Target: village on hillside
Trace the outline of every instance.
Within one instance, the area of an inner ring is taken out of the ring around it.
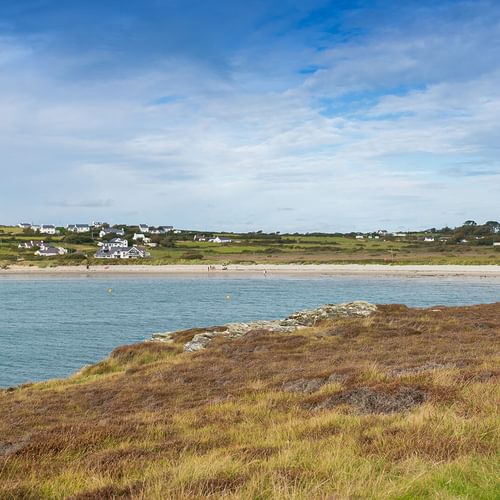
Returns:
[[[154,247],[158,244],[153,242],[150,235],[164,235],[175,230],[172,226],[163,226],[155,227],[144,224],[138,224],[139,231],[134,233],[132,237],[132,246],[126,237],[125,228],[112,227],[105,223],[95,221],[89,224],[69,224],[62,228],[58,228],[53,224],[43,224],[19,223],[18,227],[25,231],[52,236],[58,235],[62,233],[69,234],[91,235],[92,239],[97,238],[97,247],[94,257],[98,259],[132,259],[145,258],[150,256],[149,252],[137,244]],[[34,249],[37,256],[50,257],[67,254],[68,250],[61,246],[54,246],[42,240],[31,240],[19,243],[18,248],[23,249]]]
[[[53,224],[18,223],[14,226],[0,225],[0,267],[18,263],[25,265],[44,265],[40,262],[49,259],[56,261],[49,265],[71,264],[86,261],[87,265],[136,259],[145,259],[152,264],[188,263],[201,260],[208,264],[241,263],[426,263],[495,263],[499,261],[500,241],[500,224],[496,221],[488,221],[482,224],[471,221],[467,221],[457,228],[432,228],[421,231],[390,231],[383,229],[367,232],[329,233],[290,233],[255,231],[245,233],[225,232],[211,232],[176,228],[172,225],[128,224],[111,225],[105,222],[94,221],[90,223],[77,223],[60,226]]]
[[[176,234],[183,232],[170,225],[158,226],[152,226],[142,223],[135,226],[125,226],[121,227],[111,226],[104,222],[94,221],[90,224],[80,223],[67,225],[63,227],[58,227],[53,224],[35,224],[24,222],[17,225],[23,232],[49,236],[74,235],[88,235],[96,242],[97,248],[92,257],[99,259],[139,259],[149,257],[150,253],[143,247],[157,247],[160,243],[157,238],[171,233]],[[55,246],[50,242],[40,239],[23,241],[18,244],[19,249],[34,250],[34,255],[42,257],[54,257],[68,254],[68,249],[61,246]],[[195,234],[193,240],[221,244],[227,244],[233,241],[229,238],[218,236],[211,237]]]

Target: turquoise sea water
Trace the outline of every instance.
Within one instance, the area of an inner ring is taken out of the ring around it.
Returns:
[[[114,348],[120,345],[144,340],[154,333],[198,326],[218,325],[228,322],[285,317],[294,311],[323,304],[359,300],[381,303],[403,303],[410,306],[459,305],[500,301],[500,280],[491,278],[471,278],[331,277],[236,277],[222,276],[200,277],[155,277],[21,278],[9,276],[0,278],[0,388],[26,382],[66,376],[85,365],[103,358]]]

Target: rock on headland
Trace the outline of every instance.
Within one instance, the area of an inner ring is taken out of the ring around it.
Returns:
[[[213,339],[220,336],[231,339],[242,337],[251,331],[258,330],[266,330],[271,332],[288,333],[302,328],[314,326],[325,320],[338,317],[365,317],[374,313],[377,309],[376,305],[363,301],[356,301],[347,303],[323,305],[317,308],[295,312],[286,318],[278,320],[264,320],[245,323],[228,323],[215,331],[212,329],[195,334],[192,339],[184,345],[184,351],[189,352],[194,352],[206,348]],[[155,334],[150,341],[164,342],[168,342],[172,341],[172,336],[177,332],[167,332],[169,333]]]

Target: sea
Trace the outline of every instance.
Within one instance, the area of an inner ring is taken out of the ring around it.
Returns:
[[[249,277],[220,275],[180,277],[150,276],[27,277],[7,275],[0,278],[0,387],[9,387],[24,383],[68,376],[84,366],[102,360],[117,346],[148,340],[153,333],[251,320],[283,318],[295,311],[324,304],[360,300],[376,303],[400,303],[415,307],[467,305],[500,301],[500,280],[496,278],[368,276],[261,276]]]

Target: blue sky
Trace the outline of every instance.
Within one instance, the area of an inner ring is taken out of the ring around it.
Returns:
[[[62,224],[97,219],[112,222],[168,224],[186,228],[239,230],[332,231],[421,228],[500,218],[500,4],[496,1],[431,1],[216,0],[208,1],[129,0],[22,0],[0,3],[0,223],[27,221]]]

